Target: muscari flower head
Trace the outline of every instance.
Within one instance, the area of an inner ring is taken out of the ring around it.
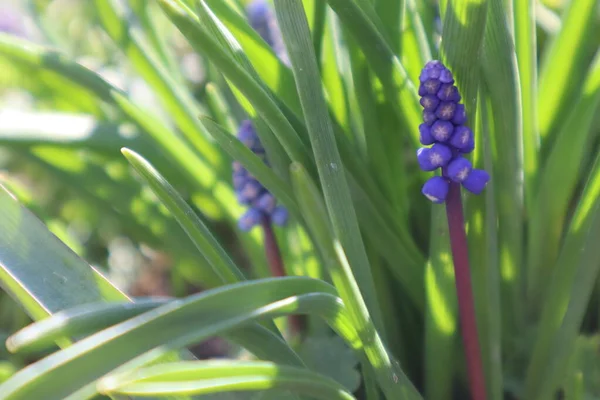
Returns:
[[[420,148],[417,152],[417,160],[421,169],[425,171],[432,171],[442,167],[442,174],[431,178],[423,185],[422,192],[426,197],[435,203],[443,203],[448,193],[450,182],[460,183],[466,189],[475,194],[481,193],[490,179],[489,175],[485,170],[473,169],[471,163],[462,155],[472,152],[474,148],[474,136],[472,130],[466,126],[467,118],[464,105],[460,104],[461,96],[456,86],[451,71],[439,61],[433,60],[426,64],[419,77],[420,84],[418,93],[421,97],[420,103],[423,108],[423,123],[419,126],[420,142],[427,147]]]
[[[281,32],[278,25],[277,20],[269,4],[266,0],[253,0],[246,8],[246,10],[250,24],[255,31],[263,38],[267,44],[272,47],[275,53],[284,64],[289,65],[289,59],[282,39]]]
[[[244,231],[248,231],[268,218],[277,225],[283,225],[287,222],[288,216],[287,210],[283,207],[277,205],[275,197],[254,177],[237,161],[234,161],[232,165],[233,169],[233,183],[237,198],[240,203],[249,206],[248,210],[240,218],[238,222],[239,228]],[[244,120],[240,126],[236,137],[249,148],[267,164],[265,152],[254,129],[250,120]]]

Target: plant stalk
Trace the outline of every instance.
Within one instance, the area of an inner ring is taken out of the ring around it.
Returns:
[[[486,389],[477,329],[468,255],[468,247],[464,223],[463,211],[460,188],[460,184],[452,182],[446,200],[446,207],[451,247],[453,259],[461,330],[469,380],[471,395],[473,400],[486,400]]]
[[[273,230],[271,221],[269,217],[264,217],[261,222],[264,236],[264,245],[266,257],[272,276],[277,277],[282,277],[286,276],[282,255]],[[302,316],[298,315],[290,315],[288,320],[290,329],[290,333],[294,336],[302,335],[304,325]]]

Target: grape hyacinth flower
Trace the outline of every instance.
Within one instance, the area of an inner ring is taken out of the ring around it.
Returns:
[[[467,117],[464,105],[460,104],[461,96],[456,86],[451,71],[440,62],[435,60],[427,63],[419,76],[419,93],[423,110],[423,122],[419,127],[420,143],[428,147],[420,148],[417,152],[417,161],[422,170],[431,171],[441,168],[441,175],[432,177],[426,181],[422,188],[422,193],[434,203],[445,203],[455,276],[461,331],[472,400],[486,400],[486,390],[478,338],[468,256],[468,247],[465,229],[460,189],[461,185],[471,193],[478,194],[482,192],[490,178],[486,171],[474,168],[464,155],[470,153],[475,148],[473,132],[467,125]]]
[[[442,167],[442,179],[435,177],[431,178],[422,188],[422,193],[429,199],[436,203],[442,203],[446,197],[440,198],[440,194],[448,193],[450,182],[462,183],[465,189],[475,194],[480,194],[489,181],[489,176],[486,171],[473,169],[469,161],[461,156],[474,150],[474,138],[472,130],[466,125],[467,119],[464,105],[460,104],[461,96],[454,82],[453,74],[439,61],[435,60],[427,63],[420,75],[419,94],[421,98],[420,103],[423,108],[423,122],[419,127],[421,145],[434,145],[429,148],[420,148],[417,152],[417,158],[420,168],[425,171],[432,171]],[[439,149],[443,145],[443,152]]]
[[[290,64],[289,59],[281,34],[276,18],[269,4],[266,0],[254,0],[245,8],[248,15],[248,19],[252,27],[274,51],[275,53],[283,63],[289,66]]]
[[[288,217],[287,211],[284,207],[276,205],[276,200],[272,194],[238,162],[234,161],[232,166],[233,172],[233,182],[238,201],[242,204],[250,206],[238,221],[238,225],[241,230],[246,231],[251,230],[254,226],[259,225],[265,220],[271,221],[278,225],[284,225]],[[267,164],[265,152],[254,129],[250,120],[245,120],[240,125],[237,136],[240,141],[249,148]]]

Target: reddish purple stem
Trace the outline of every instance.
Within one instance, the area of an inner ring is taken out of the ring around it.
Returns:
[[[472,400],[486,400],[486,389],[479,344],[474,304],[468,255],[468,247],[465,228],[460,188],[460,184],[452,182],[446,200],[446,206],[451,248],[453,256],[459,313],[463,344],[466,358]]]
[[[261,222],[264,234],[264,245],[266,257],[271,271],[272,276],[279,277],[286,276],[284,265],[280,250],[271,223],[270,218],[264,217]],[[292,334],[296,335],[301,333],[303,329],[303,322],[301,316],[297,315],[290,315],[289,318],[290,327]]]

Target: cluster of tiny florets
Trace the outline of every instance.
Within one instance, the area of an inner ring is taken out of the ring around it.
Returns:
[[[233,171],[233,183],[237,198],[240,203],[249,206],[248,210],[241,216],[238,222],[239,228],[244,231],[248,231],[255,226],[260,224],[263,220],[268,219],[278,225],[283,225],[286,223],[288,216],[287,210],[281,206],[277,206],[275,197],[253,176],[238,161],[234,161],[232,165]],[[257,156],[261,157],[266,164],[268,164],[264,150],[254,129],[250,120],[245,120],[241,124],[237,135],[238,139],[254,152]]]
[[[289,59],[275,15],[269,4],[266,0],[253,0],[246,8],[249,22],[252,27],[274,51],[280,60],[287,65],[289,65]]]
[[[445,67],[441,62],[435,60],[427,63],[421,73],[419,91],[420,103],[423,108],[423,122],[419,127],[421,145],[432,146],[420,148],[417,152],[417,160],[421,169],[425,171],[433,171],[442,167],[442,175],[430,178],[423,186],[422,193],[435,204],[444,202],[448,193],[450,182],[460,183],[469,191],[475,194],[481,193],[489,180],[489,176],[486,171],[473,168],[471,162],[462,156],[474,150],[474,136],[472,130],[465,125],[467,121],[465,106],[460,103],[461,97],[457,88],[454,84],[454,79],[450,70]]]

